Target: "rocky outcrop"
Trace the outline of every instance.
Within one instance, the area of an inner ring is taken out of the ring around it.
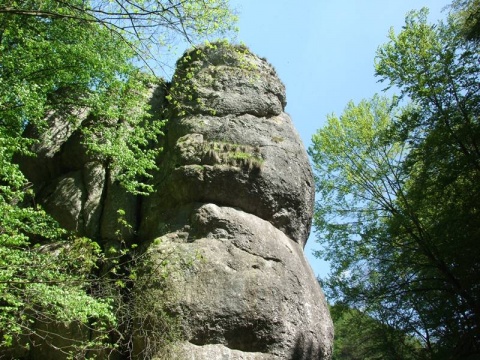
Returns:
[[[286,103],[285,89],[270,64],[247,52],[222,48],[206,49],[198,56],[194,50],[178,61],[180,65],[174,76],[173,89],[177,91],[175,100],[180,104],[176,112],[184,115],[170,120],[164,161],[161,173],[157,175],[156,181],[163,189],[150,197],[146,206],[142,231],[150,237],[160,234],[155,228],[159,214],[175,205],[195,202],[212,203],[239,208],[270,222],[299,244],[304,245],[310,231],[314,191],[312,172],[303,146],[288,116],[283,110]],[[190,89],[185,96],[185,84]]]
[[[302,248],[270,223],[254,215],[235,208],[206,203],[194,205],[181,211],[186,215],[187,233],[184,228],[164,235],[153,253],[160,257],[165,253],[174,251],[185,254],[201,254],[201,261],[194,262],[189,271],[174,273],[171,285],[178,297],[171,307],[185,322],[187,343],[182,346],[187,354],[198,354],[185,359],[215,359],[208,354],[225,352],[227,348],[248,353],[251,359],[325,359],[330,352],[331,326],[321,291],[302,253]],[[232,352],[232,359],[241,359]]]
[[[176,254],[179,258],[192,259],[188,267],[179,267],[168,275],[168,292],[175,295],[162,301],[163,310],[180,318],[181,338],[174,346],[176,358],[183,359],[327,359],[331,356],[333,329],[324,296],[303,254],[303,248],[310,232],[314,194],[313,176],[305,150],[284,108],[286,103],[285,89],[271,65],[241,47],[219,44],[189,51],[180,59],[168,95],[152,90],[155,106],[164,106],[169,115],[159,167],[152,180],[154,191],[149,197],[138,198],[123,191],[105,166],[89,156],[82,146],[80,127],[88,121],[88,116],[79,111],[76,122],[71,129],[61,117],[51,116],[49,135],[42,134],[37,158],[22,161],[22,168],[36,186],[38,200],[63,226],[106,244],[112,240],[117,209],[127,209],[125,216],[137,231],[123,235],[131,242],[138,242],[154,263],[163,261],[166,254]],[[145,344],[145,339],[138,338],[133,344]]]

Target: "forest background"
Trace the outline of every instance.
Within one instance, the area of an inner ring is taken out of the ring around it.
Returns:
[[[288,75],[277,69],[293,95],[301,87],[301,101],[288,100],[296,106],[311,105],[312,113],[304,117],[289,109],[293,118],[316,119],[312,145],[305,139],[314,165],[319,195],[315,215],[315,237],[323,246],[314,249],[315,256],[328,261],[330,272],[319,277],[334,307],[332,313],[337,326],[336,355],[340,358],[366,358],[368,352],[380,357],[429,359],[452,358],[479,355],[479,325],[477,219],[479,162],[478,39],[479,1],[455,1],[453,17],[433,25],[426,9],[407,14],[404,28],[394,29],[377,44],[369,61],[378,80],[402,97],[382,97],[368,91],[369,79],[356,87],[354,79],[364,71],[343,66],[343,62],[363,64],[363,50],[370,54],[368,33],[358,31],[369,27],[348,20],[352,14],[363,14],[362,21],[370,25],[379,18],[378,9],[394,10],[384,5],[365,13],[354,7],[339,12],[334,24],[320,21],[320,31],[309,28],[302,34],[309,44],[295,50],[282,47],[283,61],[302,61],[293,76],[301,85],[290,85]],[[17,343],[18,336],[33,330],[33,319],[61,317],[65,321],[74,320],[107,332],[118,321],[112,311],[115,298],[92,292],[100,278],[91,277],[101,261],[103,272],[126,271],[94,241],[74,236],[59,228],[36,204],[27,206],[31,190],[14,161],[16,155],[28,156],[32,140],[21,137],[24,128],[33,126],[41,131],[45,114],[74,104],[91,110],[92,116],[103,121],[83,129],[84,144],[128,191],[138,194],[149,193],[148,174],[155,166],[156,149],[149,146],[162,132],[163,122],[148,122],[147,109],[140,105],[152,76],[137,73],[136,64],[168,71],[167,57],[156,64],[146,60],[158,43],[173,51],[169,36],[155,32],[163,27],[191,42],[231,31],[235,21],[223,1],[187,1],[146,9],[135,3],[103,3],[95,3],[91,10],[85,3],[48,1],[29,8],[29,3],[5,3],[0,6],[1,23],[0,148],[1,265],[0,270],[2,347]],[[284,23],[271,7],[268,18],[288,29],[296,20],[317,25],[315,9],[328,10],[312,5],[310,23],[290,10]],[[56,263],[49,261],[49,253],[41,246],[47,241],[69,241],[73,246],[62,247]],[[321,104],[334,108],[326,94],[338,100],[343,93],[349,98],[337,109],[328,109],[325,124]],[[296,44],[290,31],[283,35],[280,30],[269,38],[284,44]],[[361,333],[338,331],[338,324],[365,326]],[[364,341],[365,334],[376,334],[368,339],[389,338],[380,344]],[[275,59],[252,44],[252,49],[276,64]],[[118,27],[119,12],[132,26]],[[317,69],[327,70],[330,75],[316,81]],[[114,287],[125,288],[124,280],[114,278]],[[130,268],[126,273],[134,284],[135,272]],[[260,25],[255,30],[255,35],[268,33]],[[86,261],[69,263],[75,254]],[[340,40],[344,31],[353,43]],[[323,42],[314,36],[319,34],[327,36]],[[344,49],[340,57],[334,49]],[[365,349],[352,345],[367,344]],[[160,43],[151,40],[160,35]],[[101,14],[93,19],[90,12]],[[355,23],[353,31],[346,25]]]

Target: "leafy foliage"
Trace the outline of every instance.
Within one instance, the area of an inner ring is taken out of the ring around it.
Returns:
[[[461,32],[463,33],[467,40],[473,40],[478,41],[480,38],[480,2],[477,0],[456,0],[452,3],[451,7],[454,11],[454,15],[460,27]]]
[[[92,109],[93,120],[83,126],[84,143],[92,155],[108,169],[125,189],[134,194],[148,195],[153,189],[147,181],[151,176],[150,171],[157,169],[156,160],[162,148],[156,145],[159,136],[163,135],[162,131],[166,120],[161,120],[161,109],[156,109],[156,114],[151,110],[148,101],[156,87],[165,87],[164,82],[143,74],[136,74],[123,83],[108,92],[108,98],[101,104],[111,104],[108,108],[104,107]]]
[[[415,337],[407,335],[403,332],[396,329],[357,310],[350,309],[339,304],[331,306],[330,311],[335,328],[334,351],[332,360],[370,360],[379,359],[386,360],[401,360],[420,359],[422,355],[422,351],[420,343]]]
[[[427,10],[408,14],[405,27],[398,35],[390,31],[389,42],[379,48],[376,60],[376,75],[401,91],[400,99],[410,99],[410,105],[401,108],[397,99],[390,101],[378,96],[357,105],[349,104],[340,118],[329,117],[328,124],[314,135],[311,151],[316,170],[316,181],[321,197],[317,204],[315,218],[319,240],[326,248],[317,254],[333,262],[332,274],[324,281],[330,296],[366,313],[422,340],[424,348],[436,359],[478,354],[480,350],[480,300],[478,296],[480,257],[478,243],[479,159],[479,52],[476,43],[466,40],[454,17],[435,26],[427,23]]]
[[[125,48],[132,52],[147,66],[161,67],[167,65],[163,61],[164,56],[173,48],[176,39],[180,38],[191,43],[196,43],[208,37],[224,35],[228,32],[236,30],[235,25],[237,17],[229,8],[228,0],[162,0],[153,2],[149,1],[88,1],[71,0],[64,2],[48,1],[44,2],[28,1],[5,1],[0,6],[0,14],[11,15],[24,19],[28,18],[43,19],[45,23],[59,20],[69,24],[78,23],[99,29],[118,41],[125,43]]]
[[[48,337],[48,331],[43,330],[41,325],[53,322],[77,323],[89,325],[95,318],[96,328],[101,331],[115,325],[115,321],[111,300],[93,297],[85,291],[91,287],[91,272],[95,267],[101,250],[97,244],[87,239],[72,239],[67,243],[58,242],[47,247],[37,246],[29,246],[28,237],[20,235],[15,220],[32,220],[39,223],[28,229],[31,234],[53,232],[57,232],[57,236],[63,232],[55,226],[45,213],[38,211],[32,213],[29,209],[17,211],[2,206],[1,210],[11,210],[8,214],[2,213],[7,221],[2,222],[2,233],[0,237],[0,285],[1,293],[0,302],[1,348],[19,344],[27,346],[32,339],[44,339]],[[88,346],[101,346],[101,338],[97,338],[98,342],[89,343]],[[80,343],[75,351],[87,345]],[[11,220],[13,228],[5,223]]]
[[[45,131],[47,114],[60,113],[80,130],[91,155],[129,191],[136,194],[146,194],[152,190],[147,181],[151,170],[156,168],[156,158],[161,149],[156,143],[164,125],[162,115],[150,110],[146,100],[159,81],[152,75],[146,75],[138,68],[139,64],[152,68],[162,66],[163,57],[177,38],[189,41],[224,34],[234,28],[235,17],[224,0],[198,1],[194,0],[146,2],[142,1],[15,1],[6,0],[0,3],[0,348],[4,349],[14,345],[28,346],[34,339],[47,341],[51,335],[48,331],[50,323],[78,324],[87,337],[77,339],[72,346],[61,350],[85,355],[88,351],[104,347],[108,331],[119,325],[113,302],[119,298],[97,290],[112,280],[99,266],[112,265],[107,273],[118,272],[130,276],[123,262],[108,261],[96,239],[79,238],[66,232],[36,204],[31,204],[32,186],[14,161],[15,156],[34,156],[31,150],[36,140],[23,137],[24,129],[31,126],[41,133]],[[85,121],[72,108],[89,114]],[[123,252],[113,256],[128,257]]]

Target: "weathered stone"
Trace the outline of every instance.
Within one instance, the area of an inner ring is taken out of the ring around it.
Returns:
[[[105,190],[105,195],[102,210],[102,215],[99,226],[100,230],[100,237],[104,243],[115,240],[120,238],[129,243],[135,241],[135,232],[137,228],[137,220],[140,199],[136,196],[126,192],[118,182],[114,181],[110,178]],[[128,226],[119,226],[119,218],[127,222]],[[122,211],[124,215],[120,215],[119,211]]]
[[[39,129],[33,126],[28,126],[25,132],[25,136],[31,138],[39,140],[32,147],[32,151],[35,155],[34,157],[28,156],[22,157],[17,160],[21,163],[23,173],[34,183],[37,189],[61,175],[65,173],[60,158],[64,150],[65,143],[70,139],[75,132],[88,116],[88,110],[81,108],[74,108],[67,111],[64,109],[49,113],[46,119],[46,127]],[[71,163],[77,161],[79,153],[75,156],[71,157],[69,170],[72,170]]]
[[[178,345],[176,350],[177,354],[172,360],[184,360],[207,359],[243,360],[279,360],[282,359],[274,355],[255,352],[244,352],[236,350],[233,350],[221,344],[215,344],[199,346],[189,343],[183,343]]]
[[[156,218],[149,215],[163,212],[162,208],[198,201],[203,202],[211,202],[240,208],[272,223],[296,241],[304,245],[310,232],[314,193],[313,177],[308,158],[300,139],[287,114],[283,112],[284,102],[279,101],[281,111],[270,113],[266,116],[258,117],[245,109],[237,114],[228,114],[229,108],[222,108],[220,104],[215,105],[216,116],[201,114],[202,110],[196,107],[189,110],[201,113],[185,116],[169,122],[167,144],[161,173],[157,175],[156,180],[162,189],[147,200],[142,231],[149,237],[159,236]],[[279,79],[273,75],[270,65],[255,57],[255,61],[250,60],[253,55],[245,55],[248,61],[257,67],[248,70],[248,74],[261,82],[265,83],[264,87],[284,88]],[[242,93],[243,87],[232,81],[221,95],[227,101],[235,93]],[[213,66],[218,68],[214,73],[221,77],[225,67],[212,60],[209,65],[201,66],[197,64],[200,73]],[[195,85],[199,88],[206,88],[210,85],[196,80]],[[243,106],[245,102],[239,102],[237,106]],[[278,97],[284,100],[284,93]],[[265,96],[261,93],[254,98]],[[206,55],[207,61],[212,56]]]
[[[160,245],[151,246],[149,252],[160,261],[165,253],[200,254],[202,260],[194,262],[191,269],[185,269],[172,273],[168,288],[179,297],[165,306],[182,320],[186,342],[182,343],[186,359],[236,358],[267,359],[328,359],[331,355],[333,330],[324,296],[302,252],[310,230],[314,195],[313,178],[307,155],[288,115],[283,112],[284,96],[275,96],[282,108],[273,111],[266,99],[271,99],[261,89],[283,89],[281,83],[262,60],[250,61],[252,55],[246,56],[250,64],[261,64],[247,69],[231,70],[243,62],[234,58],[239,53],[222,53],[228,64],[222,63],[216,54],[208,54],[201,58],[192,57],[182,64],[176,80],[181,79],[183,67],[193,72],[194,86],[198,91],[193,95],[204,100],[191,103],[186,98],[180,108],[187,109],[186,114],[170,121],[160,172],[155,175],[156,192],[144,201],[140,233],[142,238],[152,239],[159,237]],[[248,100],[242,99],[244,82],[249,82],[256,79],[253,85],[258,92],[255,111]],[[221,79],[222,86],[214,89],[221,92],[221,101],[207,101],[208,89],[213,79]],[[207,112],[201,104],[213,107],[215,111]],[[230,81],[231,72],[242,78]],[[234,111],[230,104],[238,102]],[[195,63],[189,69],[188,61]]]
[[[174,315],[180,324],[182,337],[171,346],[178,359],[207,360],[213,359],[252,360],[288,359],[329,359],[331,355],[333,330],[324,296],[303,254],[303,248],[310,232],[314,198],[314,182],[308,158],[301,141],[284,109],[286,103],[284,87],[271,65],[241,47],[219,44],[189,52],[180,60],[170,91],[171,104],[165,104],[165,87],[151,88],[151,102],[156,119],[161,113],[171,115],[162,144],[164,151],[158,162],[159,170],[153,174],[154,193],[144,199],[128,194],[115,180],[116,174],[87,151],[79,127],[96,120],[77,110],[77,122],[54,113],[48,120],[49,128],[43,134],[31,128],[29,134],[40,140],[34,149],[39,157],[19,160],[25,173],[35,185],[36,199],[63,227],[94,239],[108,248],[119,236],[129,242],[136,242],[157,265],[155,274],[138,272],[138,281],[149,284],[148,291],[133,290],[131,300],[141,310]],[[164,331],[163,327],[151,332],[136,331],[132,339],[134,357],[143,358],[145,344],[153,344],[157,340],[145,338],[144,333],[154,334]],[[175,254],[174,265],[165,277],[163,262],[166,254]],[[124,211],[123,217],[131,226],[118,230],[119,209]],[[62,358],[52,346],[41,344],[53,358]],[[51,333],[60,333],[62,328],[55,328]],[[136,319],[137,326],[145,326]]]
[[[169,281],[170,291],[178,295],[174,303],[167,305],[184,320],[185,337],[199,355],[203,350],[197,348],[218,343],[233,350],[274,355],[280,359],[293,359],[300,342],[308,344],[310,359],[325,359],[330,355],[332,328],[325,300],[316,280],[302,253],[302,247],[266,221],[237,209],[210,204],[196,205],[185,220],[184,228],[163,236],[159,245],[150,248],[152,255],[161,257],[169,253],[198,254],[202,259],[194,262],[189,270],[173,272]],[[189,236],[185,238],[186,228]],[[197,357],[202,360],[209,357]]]
[[[54,180],[43,189],[41,193],[37,194],[37,199],[39,199],[46,210],[49,213],[65,228],[80,233],[84,233],[83,208],[85,189],[82,171],[74,171],[66,174]]]
[[[40,191],[37,195],[38,199],[49,213],[65,228],[76,232],[80,235],[98,239],[98,233],[102,208],[101,204],[105,178],[105,169],[99,164],[94,162],[86,163],[83,169],[69,172],[53,180]]]
[[[172,88],[178,88],[177,99],[182,102],[182,108],[189,113],[200,114],[209,114],[213,113],[218,116],[247,114],[251,114],[259,117],[279,115],[283,110],[286,104],[285,87],[279,80],[273,67],[265,61],[252,54],[245,47],[234,47],[224,44],[218,44],[211,48],[207,46],[187,52],[177,63],[177,70],[173,78]],[[187,90],[185,85],[190,85]]]

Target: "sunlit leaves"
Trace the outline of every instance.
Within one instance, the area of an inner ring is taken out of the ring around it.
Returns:
[[[39,335],[33,323],[53,321],[93,325],[98,333],[115,324],[111,299],[93,291],[101,279],[95,276],[96,265],[104,259],[97,242],[66,234],[41,208],[35,201],[32,184],[26,179],[14,161],[15,155],[29,155],[36,140],[23,138],[22,134],[28,125],[41,134],[45,129],[47,113],[65,114],[65,120],[76,126],[81,123],[80,133],[89,156],[104,167],[114,181],[119,181],[129,192],[145,195],[153,189],[148,182],[161,148],[158,144],[165,120],[159,109],[150,109],[147,104],[153,88],[166,85],[157,79],[143,75],[136,66],[159,69],[166,62],[165,57],[178,41],[198,41],[208,37],[221,36],[234,29],[236,19],[225,0],[195,1],[85,1],[69,0],[64,2],[47,0],[43,1],[8,1],[0,4],[0,337],[0,347],[15,345],[16,336]],[[87,121],[77,119],[71,109],[79,109],[89,116]],[[97,347],[94,341],[78,342],[79,347]],[[121,264],[113,262],[112,272]],[[117,256],[127,255],[122,249]],[[136,278],[132,272],[130,280]]]
[[[200,0],[118,1],[79,1],[72,0],[65,2],[53,2],[49,1],[32,4],[27,2],[12,3],[7,6],[0,6],[0,13],[11,14],[44,18],[46,23],[59,19],[79,22],[85,26],[96,25],[102,30],[106,30],[111,36],[124,43],[146,67],[160,71],[166,63],[164,58],[176,45],[178,39],[194,44],[207,39],[221,38],[236,31],[237,16],[230,10],[228,0]]]
[[[323,281],[328,295],[419,338],[428,356],[440,359],[447,354],[478,354],[479,322],[478,272],[480,255],[478,250],[480,215],[477,204],[480,198],[480,130],[479,81],[480,67],[478,43],[466,40],[454,16],[436,25],[427,23],[426,9],[407,14],[405,27],[397,34],[390,32],[389,41],[378,49],[376,60],[376,73],[384,81],[401,92],[401,99],[412,102],[400,109],[396,101],[382,106],[377,97],[357,105],[349,104],[340,118],[329,116],[327,125],[314,136],[314,144],[310,151],[314,161],[319,197],[315,214],[319,240],[324,248],[316,254],[332,261],[332,273]]]
[[[405,154],[404,145],[397,143],[388,143],[385,138],[394,115],[391,110],[391,102],[383,98],[377,96],[370,101],[363,101],[358,105],[350,103],[339,118],[333,115],[329,116],[327,125],[318,131],[313,137],[313,145],[309,152],[313,159],[316,172],[317,189],[322,196],[317,204],[317,227],[322,234],[326,230],[325,236],[337,236],[339,229],[351,234],[361,236],[363,224],[362,218],[376,216],[378,210],[387,211],[393,199],[397,197],[398,187],[403,180],[397,169],[399,163]],[[321,225],[330,223],[319,214],[324,214],[345,221],[336,223],[332,229],[325,229]],[[352,219],[352,212],[357,214],[358,218]],[[323,207],[330,206],[326,212]]]
[[[164,82],[142,74],[133,74],[127,82],[118,82],[112,85],[107,93],[108,100],[94,110],[94,125],[82,129],[85,136],[84,144],[88,147],[90,154],[98,159],[112,172],[112,176],[121,183],[124,188],[131,193],[147,195],[153,189],[146,181],[151,177],[151,171],[157,169],[156,160],[162,149],[157,143],[159,136],[163,135],[162,129],[166,121],[160,118],[165,114],[159,113],[160,109],[150,109],[148,102],[149,98],[157,86],[161,88],[165,86]]]
[[[472,40],[477,41],[480,39],[480,1],[476,0],[454,0],[452,3],[452,8],[455,12],[455,19],[458,23],[462,32],[468,40]]]

